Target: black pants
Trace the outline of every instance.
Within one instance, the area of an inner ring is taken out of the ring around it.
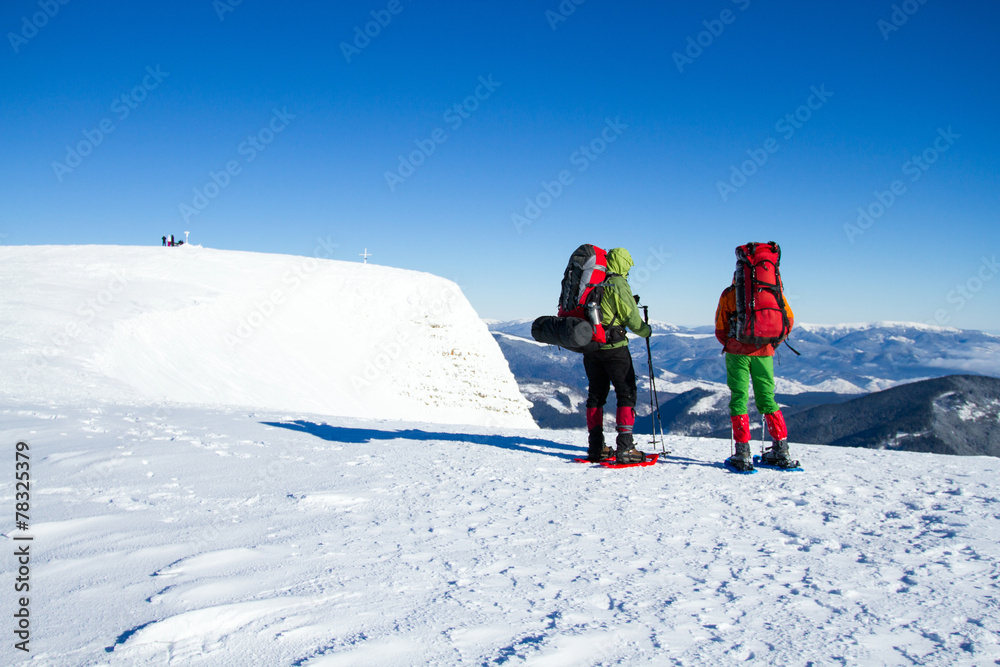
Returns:
[[[615,389],[618,407],[635,407],[637,394],[637,383],[631,355],[628,346],[602,350],[583,355],[584,366],[589,382],[589,390],[586,408],[604,407],[612,384]]]

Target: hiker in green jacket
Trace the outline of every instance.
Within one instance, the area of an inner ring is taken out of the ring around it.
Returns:
[[[617,435],[615,456],[618,463],[635,463],[645,460],[645,453],[636,449],[633,440],[637,391],[636,377],[628,344],[626,328],[641,337],[650,337],[651,327],[641,319],[637,302],[626,279],[635,262],[626,248],[614,248],[607,252],[607,283],[601,302],[602,320],[607,342],[597,350],[583,355],[584,366],[589,382],[589,391],[586,406],[586,417],[588,432],[588,458],[592,461],[599,461],[610,457],[611,451],[605,444],[603,429],[603,410],[612,384],[617,397],[616,426]]]

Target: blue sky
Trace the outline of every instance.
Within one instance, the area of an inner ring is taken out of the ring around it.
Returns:
[[[628,247],[638,263],[632,280],[654,318],[686,325],[711,324],[719,292],[731,281],[735,246],[750,240],[780,242],[786,287],[799,321],[819,323],[907,320],[1000,331],[1000,130],[997,126],[1000,6],[963,0],[769,2],[743,0],[679,3],[584,1],[435,2],[408,0],[279,3],[262,0],[188,0],[163,6],[123,1],[11,0],[0,8],[0,241],[6,244],[156,244],[168,232],[210,247],[323,256],[352,261],[367,247],[374,263],[426,271],[456,280],[482,317],[508,319],[553,313],[565,260],[579,243]]]

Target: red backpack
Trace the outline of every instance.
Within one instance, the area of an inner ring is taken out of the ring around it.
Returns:
[[[590,244],[583,244],[571,255],[563,276],[557,314],[558,317],[573,317],[586,320],[594,328],[593,339],[602,345],[606,342],[605,332],[601,321],[602,315],[600,307],[607,270],[606,251]]]
[[[781,251],[777,242],[763,243],[748,243],[736,248],[737,264],[734,279],[736,306],[735,338],[740,342],[758,346],[769,344],[777,345],[786,339],[791,329],[786,310],[779,267]]]
[[[577,248],[571,256],[564,272],[558,306],[557,316],[545,316],[537,318],[533,323],[531,334],[536,341],[559,346],[577,352],[592,352],[608,342],[605,328],[602,323],[601,302],[608,275],[607,268],[606,251],[590,244],[584,244]]]

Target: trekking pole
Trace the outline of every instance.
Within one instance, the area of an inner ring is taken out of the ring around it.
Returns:
[[[662,425],[660,418],[660,409],[655,386],[655,374],[652,366],[651,349],[649,337],[647,337],[646,342],[650,384],[650,400],[652,424],[651,423],[652,437],[652,444],[656,445],[657,431],[657,424],[659,427],[660,440],[659,442],[662,455],[670,453],[665,450],[664,437]],[[643,305],[642,308],[645,322],[648,326],[648,306]]]
[[[762,413],[761,418],[762,427],[761,442],[761,460],[764,461],[765,442],[766,419]]]

